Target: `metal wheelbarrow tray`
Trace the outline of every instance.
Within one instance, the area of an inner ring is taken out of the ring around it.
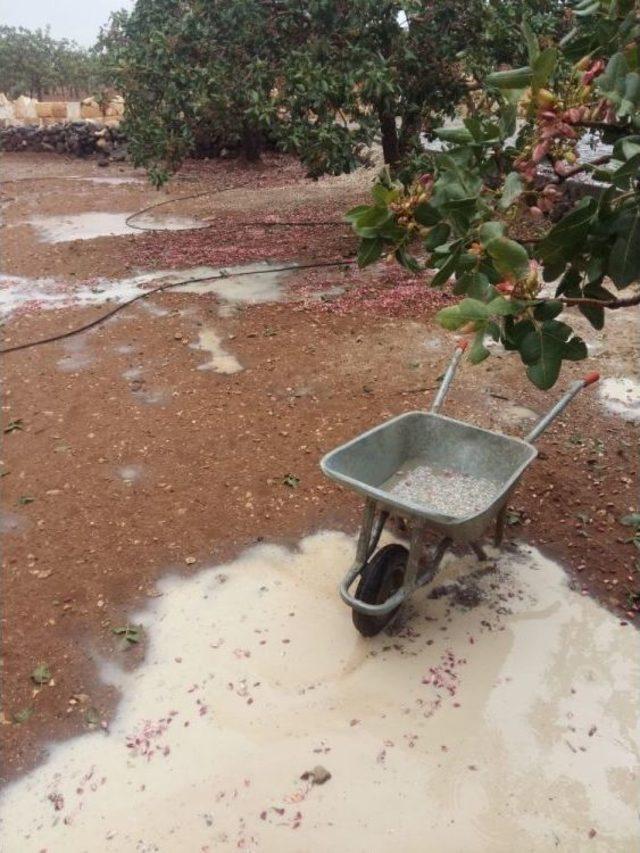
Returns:
[[[364,496],[366,500],[355,562],[340,585],[340,596],[352,609],[355,626],[365,637],[377,634],[396,614],[403,601],[416,589],[432,580],[445,553],[454,542],[465,543],[482,559],[487,559],[479,540],[491,522],[496,521],[495,544],[501,545],[507,502],[524,471],[538,454],[533,442],[568,404],[579,391],[599,378],[595,373],[573,383],[569,390],[538,423],[525,439],[511,437],[438,414],[467,342],[463,342],[457,348],[434,401],[430,412],[414,411],[397,416],[373,428],[327,454],[320,463],[325,475]],[[374,553],[386,522],[391,514],[404,518],[410,532],[410,550],[399,544],[389,545]],[[443,536],[430,554],[425,554],[424,535],[429,528]],[[430,491],[397,486],[402,478],[409,484],[416,475],[429,484]],[[449,501],[439,499],[438,490],[448,487]],[[361,578],[354,596],[348,591],[357,577]],[[475,490],[472,506],[464,493]]]

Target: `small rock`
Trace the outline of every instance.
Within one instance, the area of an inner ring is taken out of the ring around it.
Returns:
[[[319,765],[310,770],[302,774],[300,778],[303,780],[310,780],[315,785],[321,785],[327,782],[331,778],[331,774],[327,769],[320,765]]]

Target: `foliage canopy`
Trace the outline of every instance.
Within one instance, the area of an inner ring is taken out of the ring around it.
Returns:
[[[91,51],[82,48],[74,42],[65,39],[57,40],[52,37],[48,28],[32,30],[21,27],[0,26],[0,90],[13,99],[23,94],[41,99],[46,95],[57,95],[63,97],[79,97],[89,94],[97,83],[98,71],[95,58]]]
[[[638,294],[620,300],[610,286],[621,291],[640,280],[640,17],[634,0],[582,0],[575,5],[572,17],[575,25],[557,47],[543,47],[527,22],[521,31],[529,53],[527,65],[490,74],[476,110],[457,127],[436,130],[443,149],[431,154],[430,169],[406,185],[383,174],[373,190],[373,205],[361,205],[346,214],[361,239],[359,262],[363,267],[386,255],[412,270],[435,269],[429,284],[438,288],[453,279],[454,293],[463,297],[459,303],[440,312],[437,318],[446,329],[475,333],[469,358],[476,363],[488,357],[487,336],[519,353],[531,382],[545,390],[556,382],[563,361],[585,359],[588,348],[561,315],[567,305],[575,305],[597,330],[603,327],[605,310],[639,304]],[[565,193],[569,179],[585,171],[602,182],[574,206],[567,205]],[[587,129],[613,145],[611,151],[590,164],[580,140]]]
[[[523,46],[504,25],[505,10],[516,17],[531,6],[546,33],[558,30],[557,0],[508,0],[500,3],[473,0],[192,0],[139,0],[131,14],[117,13],[101,35],[100,52],[115,84],[125,97],[127,130],[135,163],[146,166],[158,184],[191,152],[214,153],[224,148],[242,148],[253,158],[265,142],[300,156],[312,176],[350,171],[367,158],[367,149],[380,138],[386,162],[395,168],[421,151],[420,134],[429,134],[440,121],[454,113],[457,103],[471,88],[478,70],[506,58],[518,60]]]

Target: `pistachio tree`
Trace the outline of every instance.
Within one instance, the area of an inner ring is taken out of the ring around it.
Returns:
[[[606,311],[640,304],[637,288],[628,296],[618,294],[640,281],[640,13],[634,0],[582,0],[572,7],[572,29],[558,45],[544,47],[526,22],[521,33],[527,47],[528,64],[488,75],[476,112],[457,126],[436,130],[442,149],[431,154],[430,169],[404,184],[383,173],[373,189],[373,204],[356,206],[346,216],[361,239],[358,260],[362,267],[384,258],[425,274],[426,285],[438,288],[450,283],[459,301],[436,315],[445,329],[474,333],[469,359],[477,363],[489,356],[488,337],[519,353],[530,381],[543,390],[555,384],[563,362],[584,359],[588,350],[562,311],[574,305],[597,330],[603,328]],[[587,130],[612,145],[611,152],[593,159],[579,142]],[[575,204],[568,187],[583,172],[599,181]]]
[[[223,148],[240,149],[255,158],[264,142],[300,157],[311,176],[349,172],[366,160],[372,145],[379,140],[386,164],[397,174],[421,156],[421,140],[456,110],[457,104],[475,88],[478,71],[491,60],[520,59],[521,43],[503,23],[533,8],[545,32],[555,32],[563,0],[386,0],[139,0],[129,14],[116,13],[101,34],[98,50],[110,80],[126,98],[125,125],[135,163],[146,166],[155,182],[161,182],[191,153],[215,154]]]

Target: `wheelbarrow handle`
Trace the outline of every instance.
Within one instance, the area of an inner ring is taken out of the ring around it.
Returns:
[[[430,409],[433,414],[438,412],[448,392],[454,377],[462,355],[468,346],[468,340],[463,339],[457,343],[455,351],[443,378]]]
[[[527,442],[532,443],[545,431],[552,422],[567,406],[578,393],[584,388],[598,381],[600,377],[598,372],[591,372],[585,376],[582,380],[578,380],[573,383],[568,390],[547,413],[538,422],[525,439]]]

